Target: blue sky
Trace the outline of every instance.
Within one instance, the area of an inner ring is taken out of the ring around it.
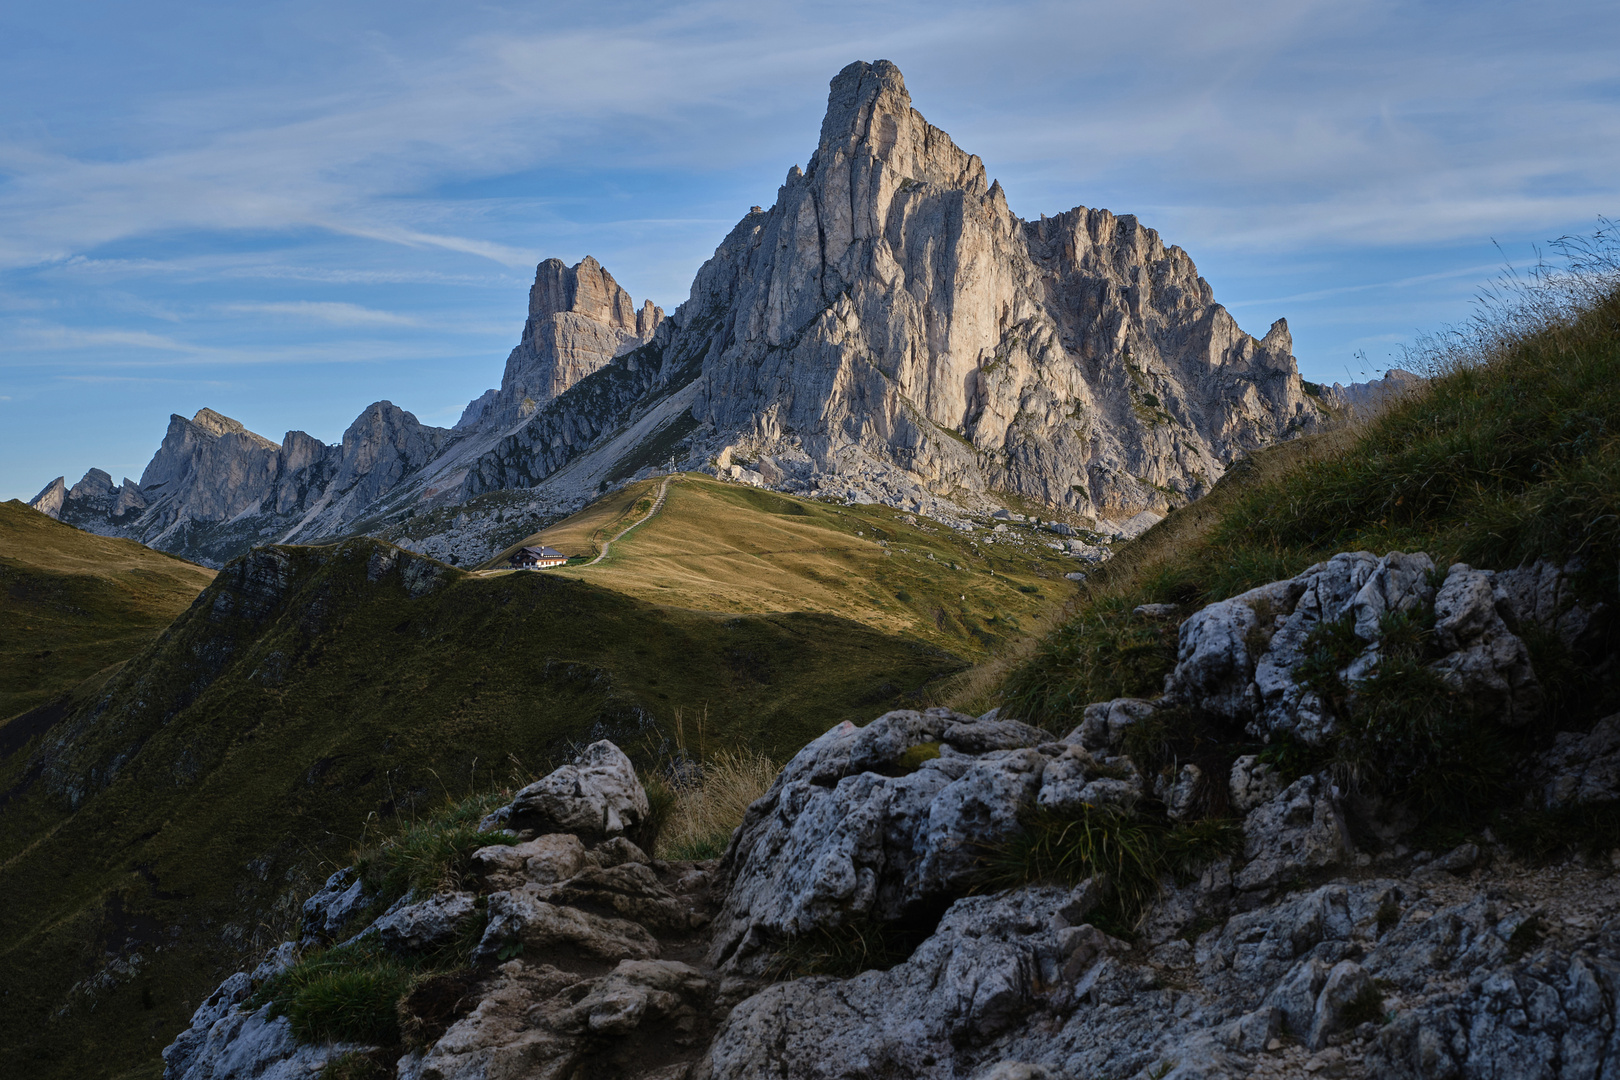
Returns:
[[[1505,264],[1533,262],[1537,245],[1620,213],[1620,6],[1608,3],[1089,3],[468,3],[66,3],[0,5],[0,498],[29,497],[58,473],[74,481],[91,465],[138,478],[173,413],[210,406],[275,439],[296,427],[331,443],[366,404],[386,397],[431,423],[452,424],[467,401],[496,383],[521,325],[535,262],[595,255],[633,295],[671,309],[684,299],[694,271],[750,204],[771,204],[783,175],[813,150],[829,78],[849,60],[887,58],[901,66],[918,109],[983,161],[1024,217],[1085,205],[1134,214],[1186,249],[1241,324],[1255,334],[1286,315],[1305,376],[1326,382],[1381,373],[1417,335],[1466,318],[1473,294]]]

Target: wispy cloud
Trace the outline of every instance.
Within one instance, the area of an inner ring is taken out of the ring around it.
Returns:
[[[412,316],[364,307],[352,303],[338,302],[297,301],[283,302],[232,303],[219,306],[218,310],[226,313],[259,314],[282,318],[319,322],[340,326],[374,326],[378,325],[412,327],[421,326],[421,320]]]
[[[1435,273],[1413,276],[1387,281],[1341,286],[1272,298],[1229,301],[1224,306],[1230,309],[1257,306],[1309,302],[1357,293],[1385,289],[1405,288],[1420,284],[1464,278],[1477,280],[1483,276],[1493,274],[1500,270],[1500,263],[1489,263],[1457,268]]]

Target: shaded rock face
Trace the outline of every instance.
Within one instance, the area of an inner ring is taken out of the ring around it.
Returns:
[[[1576,603],[1565,571],[1546,563],[1501,573],[1455,563],[1440,575],[1426,554],[1347,552],[1311,567],[1293,579],[1271,583],[1200,610],[1180,624],[1177,664],[1166,682],[1165,704],[1194,708],[1247,726],[1252,734],[1269,737],[1286,733],[1319,745],[1336,731],[1336,715],[1316,691],[1295,676],[1302,663],[1322,650],[1321,638],[1337,634],[1352,644],[1334,674],[1353,696],[1357,685],[1376,677],[1385,654],[1384,637],[1399,622],[1434,619],[1433,639],[1439,654],[1425,665],[1477,707],[1513,727],[1537,717],[1545,699],[1521,633],[1532,627],[1559,635],[1569,647],[1580,646],[1597,613]]]
[[[1236,454],[1315,425],[1319,411],[1302,392],[1285,323],[1279,321],[1262,340],[1245,335],[1213,298],[1188,256],[1130,218],[1083,208],[1033,223],[1016,218],[980,163],[914,110],[897,67],[881,62],[851,64],[833,80],[818,146],[805,168],[791,168],[772,208],[746,216],[704,266],[660,344],[667,376],[695,356],[703,362],[689,414],[716,437],[785,473],[774,486],[848,472],[853,461],[899,472],[935,492],[1003,490],[1082,513],[1122,518],[1204,492]],[[522,433],[479,468],[478,490],[525,481],[554,469],[548,429]]]
[[[403,478],[421,468],[443,448],[448,431],[420,424],[415,416],[384,400],[368,407],[345,432],[341,445],[329,446],[300,431],[289,431],[280,445],[245,429],[239,422],[204,408],[190,420],[174,414],[159,450],[136,483],[126,478],[119,489],[104,471],[93,469],[69,490],[59,477],[29,504],[57,519],[100,534],[126,537],[216,567],[252,546],[302,535],[309,538],[342,532]]]

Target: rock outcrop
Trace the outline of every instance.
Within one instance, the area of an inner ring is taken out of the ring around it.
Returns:
[[[521,340],[508,359],[501,385],[470,403],[454,429],[429,428],[386,402],[370,407],[334,448],[295,431],[278,446],[209,411],[172,421],[168,438],[138,485],[93,472],[72,489],[53,481],[33,504],[66,520],[217,565],[255,542],[314,540],[366,528],[400,540],[411,517],[497,492],[523,492],[524,513],[542,516],[571,511],[610,485],[669,462],[769,487],[895,505],[948,520],[1016,497],[1112,535],[1203,494],[1241,453],[1316,427],[1350,391],[1306,394],[1283,319],[1258,338],[1243,333],[1184,252],[1130,216],[1082,207],[1030,222],[1016,217],[980,162],[916,112],[894,64],[852,63],[833,80],[818,144],[805,166],[790,169],[772,207],[750,211],[698,272],[689,297],[669,319],[649,301],[639,306],[593,258],[570,268],[554,258],[539,265]],[[505,539],[458,517],[452,542],[415,528],[412,541],[435,556],[481,558]]]
[[[588,257],[570,269],[559,259],[548,259],[537,266],[536,279],[530,291],[529,311],[520,342],[509,355],[501,386],[471,403],[456,427],[508,427],[523,420],[616,357],[649,342],[665,314],[648,299],[638,311],[631,297],[595,259]]]
[[[1531,699],[1512,691],[1521,633],[1566,634],[1573,649],[1607,613],[1577,605],[1567,570],[1545,565],[1494,573],[1459,564],[1440,576],[1424,554],[1346,552],[1291,578],[1190,613],[1181,625],[1180,660],[1161,699],[1095,702],[1062,738],[994,712],[975,717],[941,709],[891,711],[863,727],[842,723],[802,749],[748,811],[717,864],[653,860],[630,838],[652,809],[628,759],[611,743],[595,742],[575,762],[522,789],[483,823],[494,843],[473,853],[459,889],[383,902],[352,868],[335,874],[303,908],[302,947],[338,942],[419,958],[474,940],[464,969],[423,976],[398,1007],[408,1044],[360,1048],[404,1078],[454,1080],[511,1075],[587,1075],[615,1080],[823,1080],[868,1076],[910,1080],[1053,1080],[1060,1078],[1419,1077],[1584,1080],[1620,1071],[1620,907],[1605,865],[1526,866],[1487,832],[1446,852],[1416,852],[1377,834],[1373,794],[1333,768],[1290,774],[1264,755],[1165,763],[1154,748],[1177,721],[1223,725],[1237,747],[1256,737],[1297,746],[1344,732],[1344,706],[1388,665],[1422,663],[1432,679],[1468,678],[1486,724],[1521,726]],[[265,981],[297,958],[289,942],[255,972],[231,976],[166,1053],[169,1079],[293,1074],[357,1047],[296,1040],[263,1000]],[[1242,840],[1211,846],[1125,903],[1125,869],[1009,888],[987,870],[1052,820],[1087,830],[1095,853],[1125,821],[1188,842],[1222,818],[1241,822]],[[1620,716],[1583,731],[1561,734],[1523,770],[1529,812],[1614,812]],[[856,973],[796,975],[806,957],[836,957],[852,952]],[[1336,706],[1317,708],[1305,690],[1320,677],[1337,679]],[[1414,623],[1434,642],[1430,653],[1406,652]],[[1267,697],[1266,665],[1295,690]]]

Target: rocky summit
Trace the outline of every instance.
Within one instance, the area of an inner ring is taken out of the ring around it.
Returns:
[[[456,507],[491,496],[532,523],[572,511],[607,488],[672,464],[782,490],[898,506],[949,520],[1016,502],[1108,532],[1111,526],[1197,498],[1243,453],[1308,430],[1366,396],[1305,386],[1298,373],[1285,320],[1255,339],[1215,299],[1188,255],[1131,216],[1082,207],[1030,222],[1016,216],[982,164],[914,110],[898,67],[880,60],[850,64],[833,79],[818,144],[805,165],[790,168],[772,207],[751,209],[698,272],[688,299],[671,315],[633,298],[592,258],[570,268],[554,258],[539,265],[521,338],[499,385],[470,403],[454,429],[431,428],[387,401],[369,406],[334,447],[293,431],[278,445],[209,410],[172,420],[162,446],[138,484],[93,470],[71,488],[58,477],[32,503],[40,510],[99,533],[127,536],[214,566],[258,543],[317,540],[362,531],[406,541],[426,552],[480,560],[514,538],[480,532],[445,541]]]

